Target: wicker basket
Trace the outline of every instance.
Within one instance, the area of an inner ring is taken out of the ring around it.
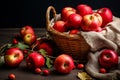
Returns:
[[[52,28],[53,24],[57,21],[60,20],[61,15],[60,14],[56,14],[56,11],[54,7],[53,6],[49,6],[46,13],[46,22],[47,30],[49,34],[53,40],[62,52],[63,53],[71,55],[74,59],[82,61],[86,61],[86,58],[88,51],[89,53],[90,47],[86,42],[84,38],[80,35],[71,35],[67,33],[63,33],[59,32]],[[51,19],[50,20],[51,16],[51,11],[52,13],[53,18]]]

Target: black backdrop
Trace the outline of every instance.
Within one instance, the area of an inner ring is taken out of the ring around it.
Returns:
[[[110,8],[115,16],[120,17],[120,8],[119,3],[120,5],[120,0],[1,0],[0,3],[0,28],[5,27],[21,27],[26,25],[30,25],[34,27],[45,27],[45,21],[46,23],[45,16],[47,7],[51,5],[55,7],[58,14],[59,13],[60,13],[62,8],[66,6],[71,6],[75,8],[78,4],[84,3],[90,5],[93,9],[97,9],[102,7],[106,7]]]

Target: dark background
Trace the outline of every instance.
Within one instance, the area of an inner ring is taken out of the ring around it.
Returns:
[[[90,5],[93,9],[97,9],[102,7],[106,7],[110,8],[115,16],[120,17],[120,8],[119,3],[120,5],[120,0],[1,0],[0,3],[0,28],[5,27],[3,28],[8,27],[21,27],[26,25],[30,25],[34,27],[45,27],[46,25],[45,26],[46,21],[45,19],[46,9],[51,5],[55,7],[58,14],[59,13],[60,13],[63,7],[68,6],[74,7],[74,8],[79,4],[84,3]]]

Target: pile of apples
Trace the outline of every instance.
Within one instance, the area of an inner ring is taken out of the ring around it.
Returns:
[[[107,7],[101,8],[97,10],[93,10],[91,6],[84,4],[78,4],[76,8],[70,7],[64,7],[61,12],[61,20],[56,21],[53,26],[54,29],[60,32],[67,32],[68,30],[69,34],[75,34],[79,32],[80,30],[85,31],[94,31],[98,32],[103,30],[108,23],[113,21],[113,16],[112,11],[108,8]]]
[[[56,47],[56,45],[54,49],[54,44],[52,44],[51,40],[47,39],[48,38],[37,37],[34,30],[31,26],[25,26],[21,28],[19,34],[15,35],[12,40],[12,43],[11,43],[5,47],[4,56],[4,60],[5,66],[12,68],[20,67],[18,66],[25,60],[26,66],[28,70],[33,71],[38,74],[43,73],[45,75],[51,74],[50,73],[49,68],[50,68],[54,67],[57,72],[64,74],[70,73],[75,67],[76,65],[78,69],[83,69],[84,67],[83,63],[75,65],[75,63],[72,57],[71,56],[64,53],[57,53],[60,55],[54,56],[53,55],[54,51]],[[12,79],[13,78],[15,78],[15,74],[11,73],[8,77]]]
[[[40,68],[44,66],[45,66],[46,60],[46,55],[52,56],[52,55],[54,51],[53,45],[49,42],[51,41],[45,38],[36,37],[38,36],[35,33],[34,29],[30,26],[25,26],[21,28],[19,34],[15,35],[13,38],[12,43],[11,43],[6,47],[4,48],[6,48],[4,52],[5,52],[4,57],[4,61],[6,66],[13,68],[17,67],[21,64],[24,59],[25,59],[26,63],[26,67],[31,70],[35,70],[33,71],[37,72],[39,71],[40,73]],[[43,73],[48,74],[48,70],[43,70]]]

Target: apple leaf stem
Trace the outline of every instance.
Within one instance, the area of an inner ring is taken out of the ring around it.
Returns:
[[[52,61],[53,57],[55,60],[55,57],[47,55],[46,53],[47,53],[44,49],[40,49],[39,51],[41,55],[42,54],[45,58],[46,60],[46,64],[47,68],[51,68],[53,64],[53,59]]]
[[[4,45],[0,47],[0,56],[4,55],[4,52],[8,44],[4,44]]]

